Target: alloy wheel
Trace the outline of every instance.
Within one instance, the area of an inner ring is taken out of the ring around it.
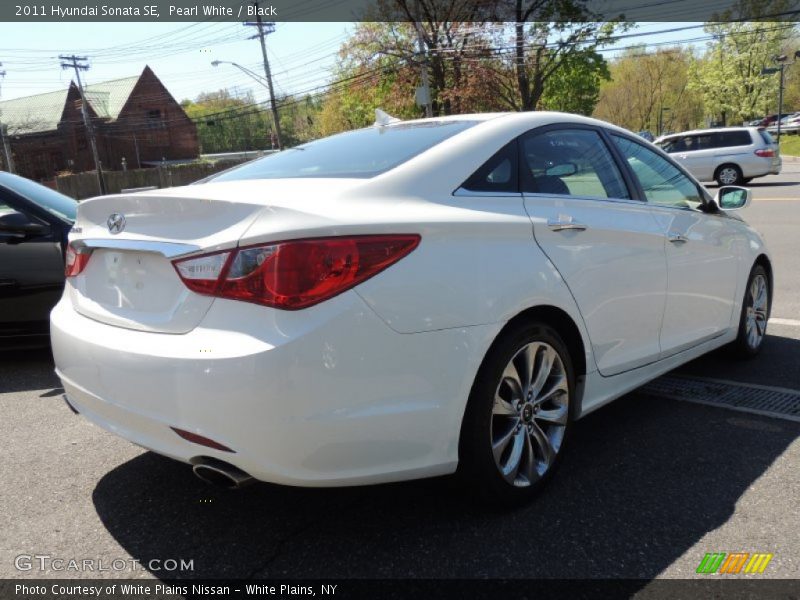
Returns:
[[[745,329],[747,344],[754,349],[758,348],[762,342],[766,332],[767,320],[768,298],[768,288],[766,280],[763,274],[758,273],[752,278],[747,296],[747,302],[745,320]]]
[[[721,169],[719,173],[719,182],[723,185],[732,185],[738,182],[739,177],[739,173],[735,168],[731,167],[726,167]]]
[[[544,342],[532,342],[519,349],[507,365],[495,392],[491,421],[491,443],[495,463],[506,482],[517,487],[526,487],[532,485],[546,473],[553,463],[560,450],[568,420],[570,392],[567,374],[562,360],[555,348]]]

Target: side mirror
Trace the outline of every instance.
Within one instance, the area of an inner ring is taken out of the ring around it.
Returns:
[[[24,237],[45,234],[50,230],[48,226],[37,222],[33,222],[25,215],[16,211],[11,211],[4,214],[0,214],[0,234],[9,234],[13,237]]]
[[[544,173],[548,176],[563,177],[573,175],[577,173],[578,169],[577,165],[574,163],[568,162],[566,163],[557,164],[547,168]]]
[[[727,211],[733,211],[743,209],[748,207],[752,200],[752,193],[750,189],[736,186],[725,186],[720,187],[715,198],[715,203],[720,210]]]

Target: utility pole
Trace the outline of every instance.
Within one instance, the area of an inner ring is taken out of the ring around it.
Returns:
[[[9,173],[14,173],[14,165],[6,130],[6,127],[0,119],[0,142],[2,143],[5,159],[5,164],[6,168]],[[0,70],[0,79],[4,78],[6,73],[4,70]],[[2,67],[2,63],[0,63],[0,67]]]
[[[258,34],[249,39],[259,38],[262,52],[265,75],[269,90],[271,110],[278,148],[279,150],[283,150],[283,142],[279,119],[278,111],[276,105],[270,67],[267,54],[265,39],[266,35],[275,32],[275,22],[262,22],[261,16],[258,10],[258,2],[253,3],[256,10],[256,23],[248,22],[244,25],[252,26],[256,26],[258,30]]]
[[[100,194],[105,194],[106,190],[103,176],[102,167],[97,148],[93,127],[89,116],[87,103],[80,74],[80,71],[84,71],[89,69],[86,57],[78,57],[74,55],[59,55],[59,59],[63,61],[61,64],[62,69],[74,69],[76,75],[81,102],[81,110],[84,123],[90,143],[95,165]]]
[[[417,34],[419,53],[422,59],[420,68],[421,72],[422,89],[424,95],[426,116],[429,118],[433,117],[433,111],[428,72],[428,66],[427,55],[424,42],[423,32],[420,20],[420,11],[419,0],[415,0],[415,9],[416,15],[415,26]]]

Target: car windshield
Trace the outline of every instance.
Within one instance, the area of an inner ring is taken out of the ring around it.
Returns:
[[[342,133],[279,152],[211,177],[204,182],[230,181],[248,179],[298,178],[370,178],[396,167],[448,138],[473,126],[478,121],[458,120],[454,121],[432,121],[378,126]]]
[[[0,185],[32,202],[55,216],[73,223],[76,217],[77,201],[52,189],[25,178],[4,172],[0,174]]]

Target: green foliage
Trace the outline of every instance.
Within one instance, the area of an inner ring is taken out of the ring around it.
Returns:
[[[550,77],[540,99],[539,108],[546,110],[553,110],[588,115],[592,113],[598,101],[601,82],[611,79],[607,63],[599,53],[592,51],[580,51],[563,56],[561,66]]]
[[[800,135],[786,135],[782,134],[780,144],[780,153],[785,156],[800,156]]]
[[[180,104],[197,125],[202,153],[214,153],[271,149],[272,115],[268,105],[258,104],[252,95],[234,96],[227,90],[199,94],[195,101],[185,100]],[[286,97],[277,101],[284,145],[290,147],[312,139],[318,135],[316,122],[320,109],[320,103],[309,96],[301,99]]]
[[[182,104],[187,114],[196,124],[202,153],[214,153],[264,149],[270,147],[271,121],[267,112],[254,105],[255,101],[252,95],[241,97],[233,97],[227,89],[214,92],[200,94],[195,101],[185,100]]]
[[[785,23],[761,22],[728,22],[708,24],[704,30],[716,38],[708,44],[707,52],[702,58],[693,62],[690,69],[690,86],[701,93],[707,114],[724,123],[736,124],[774,112],[777,108],[778,75],[762,75],[762,69],[776,66],[774,57],[781,54],[781,50],[794,31]]]
[[[611,79],[602,85],[594,116],[614,123],[633,131],[647,130],[657,135],[662,117],[664,130],[680,131],[700,126],[703,120],[702,98],[698,92],[688,89],[688,73],[690,64],[693,59],[690,51],[678,47],[661,49],[655,52],[648,52],[642,47],[630,49],[612,62],[610,68]]]

